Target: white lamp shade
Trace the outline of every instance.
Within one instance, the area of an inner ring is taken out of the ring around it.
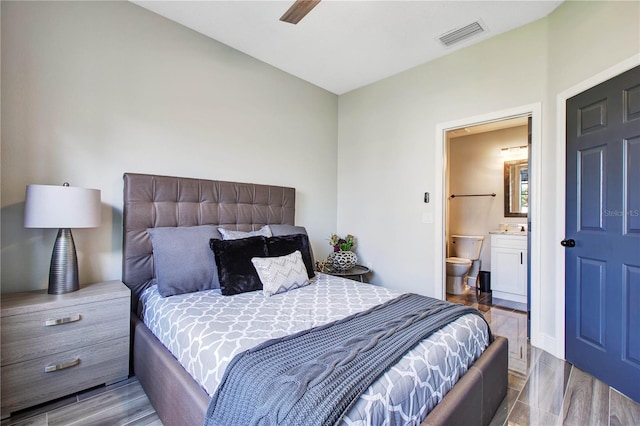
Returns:
[[[86,228],[97,227],[101,225],[101,209],[100,190],[66,186],[42,185],[28,185],[26,189],[24,226],[28,228]]]

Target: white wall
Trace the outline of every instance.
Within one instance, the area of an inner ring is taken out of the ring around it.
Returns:
[[[338,195],[338,231],[359,236],[359,257],[375,269],[374,282],[389,287],[431,295],[438,294],[443,283],[434,281],[434,270],[440,266],[441,259],[435,259],[433,239],[441,232],[427,221],[442,205],[445,196],[436,184],[443,171],[435,167],[437,150],[434,132],[438,124],[542,102],[541,199],[539,229],[543,230],[540,248],[541,317],[539,327],[552,347],[546,346],[552,353],[559,353],[563,345],[563,311],[556,301],[557,282],[555,272],[563,256],[558,256],[556,247],[562,238],[556,231],[564,220],[556,193],[563,184],[565,176],[556,176],[557,163],[566,161],[556,156],[556,97],[559,92],[640,52],[640,2],[566,2],[548,17],[434,61],[341,96],[339,100]],[[432,203],[424,204],[421,199],[425,191],[431,192]]]
[[[121,278],[122,215],[122,173],[137,172],[291,186],[297,189],[297,223],[307,226],[317,256],[329,254],[325,239],[336,229],[337,96],[305,82],[128,2],[2,2],[2,143],[1,147],[2,189],[2,292],[46,288],[49,264],[56,230],[23,229],[24,192],[27,184],[60,184],[68,180],[72,185],[102,190],[103,225],[96,229],[73,231],[78,251],[81,283]]]
[[[524,155],[504,157],[501,153],[501,148],[527,145],[527,125],[510,128],[458,137],[450,139],[447,171],[449,186],[448,194],[478,194],[495,193],[497,197],[467,197],[447,198],[446,205],[449,218],[447,224],[448,230],[447,235],[479,235],[485,237],[480,256],[482,270],[491,271],[491,242],[489,232],[498,229],[500,223],[526,224],[527,218],[504,217],[504,161],[526,158],[526,150]]]
[[[537,102],[545,87],[546,63],[546,25],[543,20],[415,68],[340,97],[340,110],[338,158],[338,231],[355,234],[359,239],[359,256],[375,270],[372,282],[386,286],[433,296],[442,283],[434,282],[433,271],[443,260],[434,258],[434,239],[441,231],[428,221],[442,205],[444,195],[436,183],[443,170],[436,167],[435,128],[440,123]],[[431,192],[431,203],[423,203],[423,193]]]

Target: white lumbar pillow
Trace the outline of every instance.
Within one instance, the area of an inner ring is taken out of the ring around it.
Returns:
[[[261,258],[256,257],[251,260],[263,285],[263,293],[267,297],[284,292],[310,284],[308,275],[300,250],[296,251],[286,256]]]

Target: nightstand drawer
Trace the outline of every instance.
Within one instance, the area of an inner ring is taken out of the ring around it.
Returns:
[[[1,361],[2,366],[26,360],[39,358],[128,335],[129,325],[129,298],[119,298],[95,303],[89,303],[10,316],[2,318],[1,329],[2,348]]]
[[[93,345],[11,365],[3,366],[1,370],[2,402],[1,413],[5,415],[22,408],[35,405],[49,400],[53,397],[58,397],[128,376],[128,356],[129,340],[128,336]]]

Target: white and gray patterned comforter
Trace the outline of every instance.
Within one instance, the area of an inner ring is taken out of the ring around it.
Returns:
[[[260,291],[222,297],[218,289],[163,298],[154,286],[146,290],[141,297],[143,321],[209,395],[214,394],[227,365],[235,355],[262,342],[334,321],[352,314],[363,311],[397,297],[400,293],[380,287],[318,273],[311,285],[267,298]],[[344,419],[344,425],[378,425],[419,424],[488,346],[488,331],[486,323],[477,315],[465,315],[424,340],[366,390]]]

